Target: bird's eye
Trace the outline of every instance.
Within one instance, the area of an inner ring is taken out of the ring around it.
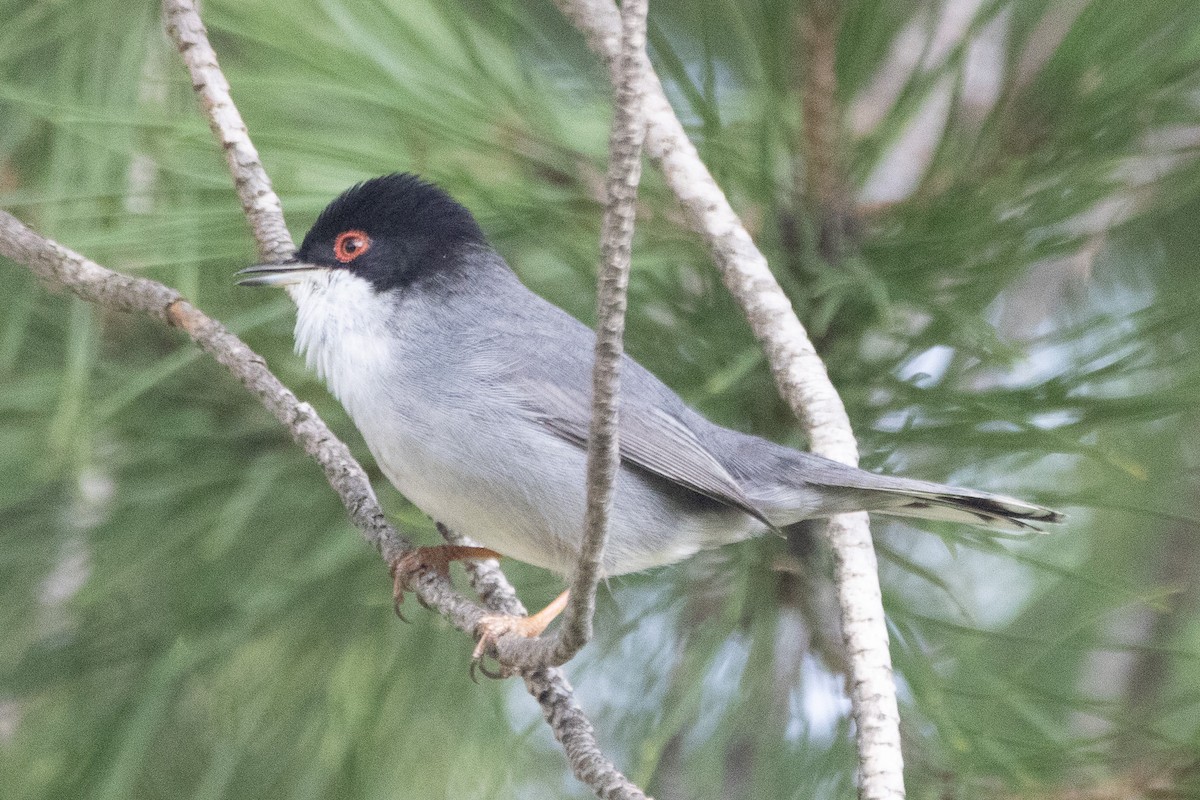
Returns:
[[[349,263],[364,253],[370,248],[371,240],[367,234],[359,230],[350,230],[341,233],[336,237],[334,245],[334,256],[340,263]]]

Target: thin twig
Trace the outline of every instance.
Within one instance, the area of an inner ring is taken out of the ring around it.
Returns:
[[[563,748],[575,776],[607,800],[646,800],[646,794],[623,775],[599,748],[591,723],[574,698],[573,691],[562,670],[555,666],[526,670],[521,673],[528,692],[541,704],[544,718]],[[494,560],[465,562],[471,586],[488,608],[497,613],[518,616],[526,615],[527,611]],[[440,525],[439,530],[449,544],[472,545],[477,543]]]
[[[498,659],[505,667],[523,669],[561,665],[574,656],[591,638],[597,586],[602,574],[602,561],[616,478],[620,463],[618,433],[620,372],[637,193],[641,172],[641,150],[645,132],[642,93],[648,61],[645,53],[648,0],[626,0],[621,9],[621,52],[615,90],[614,116],[610,137],[605,211],[601,239],[601,263],[598,291],[598,314],[592,386],[592,413],[589,430],[586,475],[587,503],[582,546],[570,588],[570,598],[561,623],[553,635],[532,640],[507,635],[495,644]]]
[[[590,423],[587,465],[587,507],[581,553],[571,585],[570,601],[557,634],[554,660],[563,664],[591,639],[597,586],[602,573],[602,561],[616,480],[620,464],[618,427],[620,376],[633,236],[644,132],[642,89],[644,72],[648,0],[625,0],[621,8],[622,26],[621,53],[610,144],[605,213],[602,226],[598,308],[592,388],[592,415]]]
[[[692,145],[668,101],[655,71],[646,71],[646,155],[660,167],[666,181],[679,200],[692,226],[706,238],[725,284],[742,309],[765,352],[780,392],[802,423],[814,452],[856,466],[857,447],[845,408],[807,334],[762,255]],[[859,795],[866,800],[904,797],[898,711],[876,561],[866,513],[835,516],[826,527],[826,537],[833,551],[843,635],[850,662],[850,689],[859,753]],[[617,78],[620,28],[619,13],[611,0],[555,0],[557,7],[582,31],[590,48],[606,61],[614,82]]]
[[[163,13],[167,32],[175,42],[190,75],[193,86],[212,131],[222,146],[244,212],[253,230],[260,258],[264,261],[280,261],[292,255],[295,249],[284,219],[281,205],[241,116],[231,97],[229,84],[221,70],[195,3],[191,0],[163,0]]]

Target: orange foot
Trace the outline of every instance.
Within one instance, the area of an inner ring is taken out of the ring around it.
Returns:
[[[487,677],[504,677],[504,673],[492,673],[478,665],[483,657],[501,636],[512,633],[529,638],[538,637],[546,628],[564,609],[569,597],[569,591],[564,591],[542,610],[530,616],[519,616],[500,614],[489,614],[481,618],[475,629],[478,642],[472,654],[472,674],[477,665]]]
[[[415,548],[390,563],[390,572],[393,579],[394,610],[401,619],[405,619],[400,610],[405,592],[413,590],[414,581],[426,570],[432,570],[447,578],[449,574],[449,563],[458,560],[468,560],[499,559],[502,555],[488,548],[445,544],[441,545]]]

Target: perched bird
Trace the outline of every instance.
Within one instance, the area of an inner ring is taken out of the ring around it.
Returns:
[[[295,345],[349,413],[383,472],[396,488],[427,515],[487,548],[429,547],[392,568],[402,573],[460,558],[506,556],[566,575],[573,570],[583,535],[586,445],[589,423],[594,332],[526,287],[492,247],[470,212],[441,189],[410,174],[392,174],[360,183],[339,196],[321,213],[293,260],[241,270],[241,285],[286,286],[297,307]],[[640,571],[804,520],[858,510],[1012,530],[1031,529],[1063,519],[1056,511],[1008,497],[928,482],[873,474],[714,424],[684,404],[673,391],[627,355],[621,367],[619,446],[621,460],[602,568],[607,577]],[[536,636],[565,602],[565,595],[525,622],[496,625]]]

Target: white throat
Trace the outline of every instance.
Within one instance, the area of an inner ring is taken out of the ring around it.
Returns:
[[[294,333],[296,352],[304,356],[309,369],[313,369],[356,421],[369,409],[364,405],[377,382],[383,378],[391,363],[390,330],[391,309],[388,296],[376,292],[369,282],[344,270],[332,270],[312,275],[302,282],[287,288],[297,306],[297,318]]]

